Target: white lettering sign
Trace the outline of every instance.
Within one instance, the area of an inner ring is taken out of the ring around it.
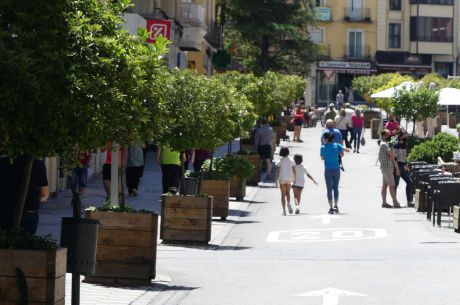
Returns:
[[[321,61],[318,63],[318,67],[329,68],[353,69],[370,69],[372,65],[368,62],[354,62],[334,61]]]
[[[288,243],[311,242],[328,242],[343,241],[366,240],[388,237],[387,231],[383,229],[361,228],[330,228],[328,229],[309,229],[299,230],[277,231],[269,233],[266,240],[267,242]]]

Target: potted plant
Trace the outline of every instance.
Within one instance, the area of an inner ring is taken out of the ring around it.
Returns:
[[[225,158],[226,167],[228,168],[227,172],[231,178],[230,183],[230,197],[235,197],[239,201],[243,200],[246,195],[246,179],[252,176],[255,168],[253,164],[246,159],[242,158],[241,155],[234,154]]]
[[[94,283],[119,284],[150,284],[152,279],[156,277],[156,266],[158,214],[145,210],[137,210],[128,205],[118,206],[111,206],[108,201],[98,208],[92,207],[85,211],[86,218],[92,220],[96,220],[100,223],[98,233],[96,261],[95,273],[86,276],[84,281]]]
[[[254,169],[253,168],[252,174],[246,179],[246,183],[249,185],[253,185],[257,186],[260,180],[261,166],[261,157],[256,152],[248,151],[240,151],[237,153],[238,157],[239,157],[246,160],[252,164]]]
[[[67,249],[63,248],[59,248],[54,240],[48,236],[46,237],[41,237],[29,234],[22,231],[0,231],[0,297],[3,304],[64,304],[65,300],[66,266]]]

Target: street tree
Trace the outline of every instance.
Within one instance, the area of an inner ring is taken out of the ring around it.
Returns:
[[[244,62],[253,71],[257,74],[262,74],[270,70],[291,73],[305,74],[309,63],[315,60],[319,49],[310,41],[309,28],[315,24],[315,13],[313,4],[308,0],[281,1],[277,0],[227,0],[223,2],[229,17],[227,32],[228,42],[236,46],[236,58]]]
[[[415,125],[416,121],[436,116],[438,108],[439,93],[423,86],[418,88],[412,88],[409,90],[403,90],[397,91],[394,98],[394,114],[407,120],[413,123],[413,134],[415,131]]]

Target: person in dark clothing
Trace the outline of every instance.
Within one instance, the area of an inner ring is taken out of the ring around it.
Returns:
[[[17,203],[19,186],[22,178],[21,174],[25,165],[25,157],[17,157],[12,163],[9,157],[0,157],[0,164],[0,229],[11,229],[14,210]],[[21,222],[21,228],[34,235],[38,227],[39,217],[38,211],[40,207],[40,203],[46,201],[49,196],[48,181],[47,179],[46,168],[43,161],[35,159],[33,163],[28,189]]]
[[[201,168],[205,161],[212,158],[212,154],[210,151],[202,149],[198,149],[194,151],[192,155],[192,159],[194,170],[195,172],[199,172],[201,169]]]

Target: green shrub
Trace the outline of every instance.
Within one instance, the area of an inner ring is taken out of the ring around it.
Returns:
[[[214,158],[212,161],[212,169],[210,168],[211,164],[211,160],[205,161],[202,168],[204,172],[204,179],[213,179],[217,180],[228,179],[233,176],[237,176],[241,178],[247,178],[252,175],[254,170],[254,166],[247,160],[236,155],[233,155],[222,158]]]
[[[24,231],[0,231],[0,249],[13,249],[36,250],[56,250],[58,247],[55,239],[48,235],[44,237],[33,235]]]
[[[414,147],[408,157],[408,161],[425,161],[429,163],[437,163],[437,158],[440,157],[446,161],[452,160],[453,152],[460,150],[459,140],[454,136],[447,133],[441,133],[437,135],[431,140],[426,141]]]
[[[126,204],[124,205],[111,205],[110,200],[105,201],[102,206],[98,207],[90,206],[87,210],[91,211],[112,212],[119,212],[138,213],[153,213],[152,211],[148,210],[140,209],[136,209],[131,206]]]

